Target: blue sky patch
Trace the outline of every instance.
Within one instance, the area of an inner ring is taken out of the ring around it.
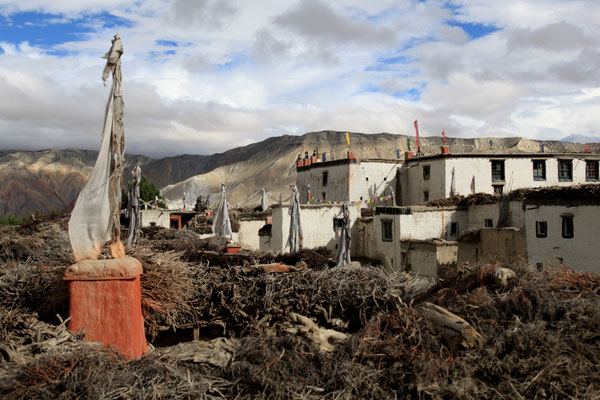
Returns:
[[[449,26],[457,26],[463,29],[472,39],[476,39],[487,35],[500,30],[500,29],[492,25],[487,25],[476,23],[461,23],[454,21],[449,22]]]
[[[220,64],[215,67],[218,72],[225,72],[230,71],[241,65],[246,63],[250,61],[250,57],[241,53],[229,54],[230,61]]]
[[[0,37],[4,41],[15,44],[26,42],[33,46],[37,46],[48,50],[52,54],[61,52],[51,51],[51,47],[55,45],[73,41],[82,41],[87,39],[89,34],[100,29],[115,29],[115,33],[120,27],[133,27],[133,22],[127,19],[115,16],[106,12],[88,15],[74,19],[65,18],[64,15],[33,12],[22,12],[7,16],[0,16]]]
[[[167,47],[179,47],[178,43],[175,41],[160,39],[158,40],[156,40],[155,43],[160,46]]]
[[[422,90],[418,88],[412,88],[410,89],[396,93],[393,95],[396,99],[397,98],[413,101],[417,101],[421,99]]]

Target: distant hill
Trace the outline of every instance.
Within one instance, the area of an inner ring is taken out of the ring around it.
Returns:
[[[298,155],[317,150],[319,154],[326,152],[329,160],[346,157],[347,151],[352,150],[358,158],[396,158],[396,150],[400,150],[401,156],[407,148],[407,137],[410,141],[412,150],[417,151],[414,137],[384,133],[374,134],[350,133],[350,147],[346,143],[345,132],[323,131],[308,133],[301,136],[284,135],[212,155],[183,155],[158,159],[135,155],[126,155],[126,170],[131,169],[135,165],[140,165],[144,174],[159,187],[166,197],[173,200],[181,199],[186,193],[186,203],[191,204],[197,195],[211,195],[212,200],[216,202],[221,182],[227,184],[229,204],[254,205],[259,203],[260,191],[263,187],[267,189],[272,201],[278,200],[281,192],[284,200],[289,197],[289,184],[296,183],[295,161]],[[21,216],[40,211],[62,210],[74,201],[93,168],[97,155],[96,151],[72,149],[60,150],[26,151],[0,150],[0,215],[15,214]],[[571,152],[584,151],[585,145],[561,141],[536,141],[517,137],[507,138],[477,138],[471,139],[447,138],[452,153],[480,152],[539,152],[541,143],[545,144],[546,152]],[[439,153],[442,137],[422,137],[421,143],[422,150],[427,154]],[[125,171],[125,182],[129,177],[129,172]],[[494,147],[490,151],[490,139]]]

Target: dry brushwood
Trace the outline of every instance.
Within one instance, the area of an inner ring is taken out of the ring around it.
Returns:
[[[441,307],[427,302],[424,302],[415,307],[416,311],[429,319],[446,340],[452,348],[467,348],[481,347],[484,342],[484,338],[466,321],[462,318]]]
[[[322,352],[331,352],[335,350],[336,344],[346,341],[350,336],[332,329],[328,329],[320,327],[313,321],[311,319],[296,313],[290,313],[290,318],[296,325],[286,328],[286,331],[292,334],[303,334],[314,342]]]
[[[188,361],[196,363],[206,363],[218,367],[225,367],[231,360],[240,347],[239,340],[237,339],[219,338],[207,341],[193,341],[180,343],[174,346],[156,350],[159,354],[182,361]]]
[[[600,275],[563,269],[538,271],[525,265],[493,263],[460,268],[434,285],[402,272],[390,274],[373,267],[332,270],[324,252],[307,250],[287,256],[250,251],[237,258],[220,254],[207,256],[208,248],[188,250],[176,247],[192,237],[145,238],[127,251],[143,261],[144,311],[150,341],[163,328],[199,327],[217,324],[224,327],[221,334],[239,344],[228,361],[214,366],[188,349],[189,362],[161,354],[162,348],[129,362],[114,352],[71,336],[64,341],[65,327],[51,310],[66,309],[65,287],[60,288],[69,248],[60,226],[50,221],[26,232],[9,231],[0,253],[9,255],[0,259],[0,398],[51,398],[230,399],[319,399],[390,398],[453,399],[600,399],[600,378],[596,370],[600,362]],[[465,319],[486,340],[483,348],[452,348],[431,320],[415,310],[426,301]],[[350,337],[331,353],[323,352],[311,338],[286,332],[292,312],[306,317],[319,328],[336,330]],[[297,265],[304,260],[307,266],[287,273],[273,274],[245,266],[273,263]],[[516,274],[504,284],[493,276],[502,268],[508,268]],[[32,242],[31,249],[19,247],[23,240]],[[50,253],[52,246],[68,246]]]

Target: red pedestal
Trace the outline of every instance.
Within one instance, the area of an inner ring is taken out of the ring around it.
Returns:
[[[147,351],[147,344],[145,336],[143,319],[141,307],[141,295],[140,276],[142,272],[142,267],[139,261],[130,257],[118,259],[96,260],[84,260],[69,267],[66,272],[64,279],[69,282],[70,302],[70,314],[69,329],[75,333],[81,328],[85,333],[84,340],[102,343],[106,346],[112,346],[129,359],[138,358]]]
[[[441,154],[449,154],[449,146],[441,146]]]
[[[241,251],[241,247],[239,246],[227,246],[226,249],[226,253],[229,254],[233,254],[238,253]]]
[[[355,154],[353,152],[349,151],[347,153],[347,158],[350,159],[355,159]]]
[[[414,153],[410,152],[406,151],[408,152],[405,152],[405,161],[409,159],[414,157]]]
[[[303,166],[303,162],[302,160],[298,160],[297,162],[297,166],[298,168]]]

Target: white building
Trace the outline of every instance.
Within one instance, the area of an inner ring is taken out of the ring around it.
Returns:
[[[157,226],[166,228],[181,229],[185,227],[187,223],[193,219],[198,213],[190,210],[178,210],[156,209],[149,210],[140,210],[140,226],[142,227]]]
[[[335,251],[341,234],[342,210],[342,205],[316,204],[302,204],[300,208],[300,217],[303,234],[302,248],[314,248],[324,246]],[[286,251],[285,246],[289,235],[290,217],[288,213],[289,205],[273,205],[272,210],[272,226],[269,233],[267,229],[260,237],[260,250],[271,251],[278,253]],[[358,237],[358,226],[356,222],[360,214],[360,205],[351,205],[349,209],[350,213],[350,232],[353,238]],[[355,252],[356,241],[351,241],[351,255]]]
[[[533,191],[527,194],[525,199],[526,215],[525,221],[527,248],[527,257],[530,264],[541,266],[548,264],[564,264],[569,267],[577,270],[600,273],[600,251],[598,247],[598,241],[600,237],[600,187],[595,185],[583,185],[576,188],[553,188],[542,191]]]
[[[377,197],[390,196],[396,189],[396,177],[404,160],[372,159],[357,160],[350,151],[347,158],[330,161],[321,161],[315,157],[310,160],[298,161],[297,170],[297,184],[300,194],[300,203],[328,202],[352,202],[365,201]],[[311,195],[316,199],[311,201],[308,196],[309,187]],[[386,204],[393,205],[391,199]]]
[[[402,204],[406,205],[425,204],[431,200],[449,197],[454,183],[453,192],[465,196],[475,192],[502,194],[516,189],[552,186],[567,186],[582,183],[599,181],[599,165],[600,155],[584,153],[553,154],[549,153],[513,154],[443,154],[411,158],[407,159],[401,171]]]

